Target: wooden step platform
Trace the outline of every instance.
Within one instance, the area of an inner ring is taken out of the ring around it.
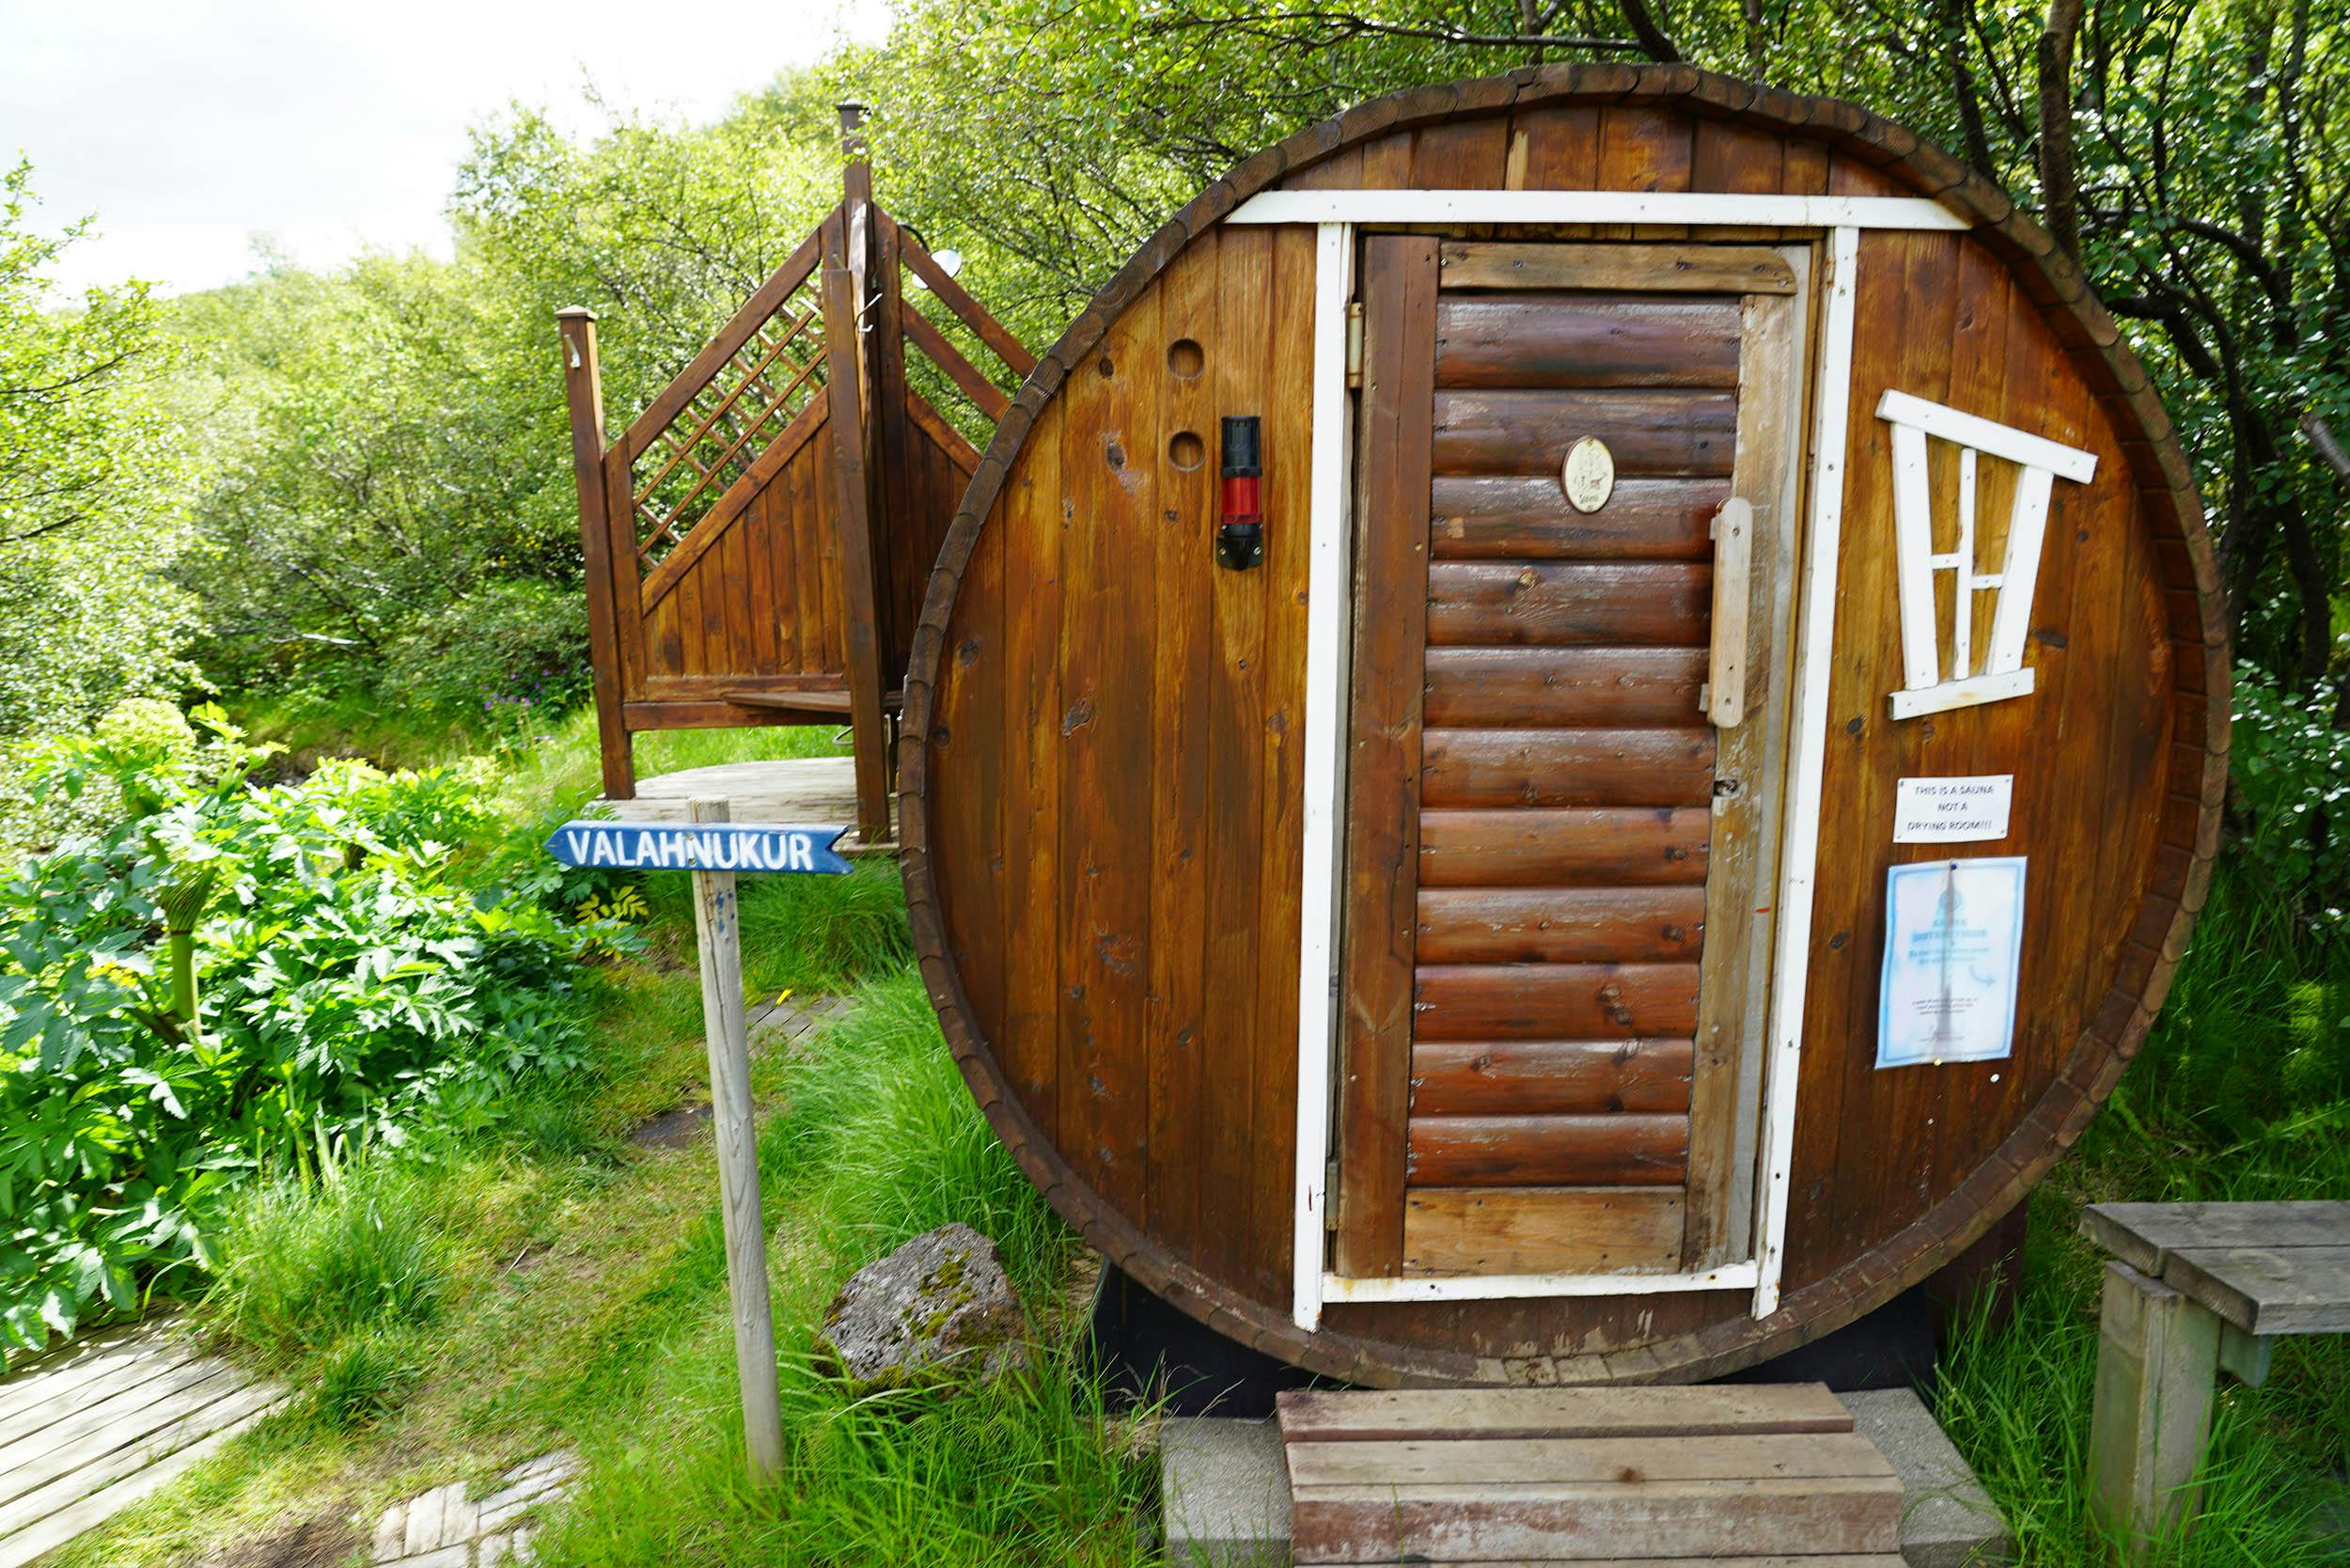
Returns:
[[[760,760],[713,765],[644,777],[636,782],[636,797],[627,800],[597,799],[591,806],[619,821],[688,821],[690,801],[698,798],[727,799],[733,821],[845,825],[847,830],[835,847],[842,854],[896,853],[895,840],[868,845],[856,830],[856,797],[853,758],[845,756]]]
[[[1305,1564],[1574,1562],[1591,1568],[1724,1562],[1742,1568],[1898,1568],[1904,1489],[1893,1468],[1824,1385],[1754,1386],[1282,1393],[1277,1415],[1290,1474],[1295,1562]]]

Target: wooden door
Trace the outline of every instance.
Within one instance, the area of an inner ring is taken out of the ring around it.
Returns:
[[[1752,1175],[1788,669],[1807,254],[1799,247],[1499,243],[1412,235],[1366,237],[1359,285],[1364,324],[1356,459],[1356,582],[1347,779],[1334,1266],[1344,1277],[1694,1272],[1751,1255]],[[1562,472],[1571,447],[1590,437],[1606,446],[1614,485],[1593,510],[1571,504]],[[1718,651],[1715,521],[1734,495],[1752,509],[1747,581],[1722,571]],[[1743,623],[1745,660],[1710,715],[1708,677]]]

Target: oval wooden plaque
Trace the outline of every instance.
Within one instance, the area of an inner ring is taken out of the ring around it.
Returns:
[[[1588,514],[1599,511],[1612,495],[1616,474],[1612,453],[1602,439],[1588,435],[1572,444],[1563,463],[1561,480],[1567,499],[1577,511]]]

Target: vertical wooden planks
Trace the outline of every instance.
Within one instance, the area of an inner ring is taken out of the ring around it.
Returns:
[[[1143,1038],[1152,824],[1144,783],[1150,776],[1157,462],[1136,443],[1152,439],[1162,361],[1155,285],[1126,310],[1063,388],[1069,408],[1062,432],[1062,482],[1068,504],[1060,648],[1063,686],[1058,745],[1063,776],[1061,898],[1064,953],[1060,1094],[1062,1143],[1108,1199],[1140,1222],[1147,1211],[1148,1068]]]
[[[1737,1167],[1755,1108],[1741,1089],[1768,1050],[1767,997],[1784,784],[1784,714],[1791,651],[1773,632],[1782,623],[1778,608],[1794,595],[1791,466],[1800,458],[1805,403],[1798,313],[1790,297],[1752,295],[1743,301],[1733,492],[1750,505],[1752,571],[1746,602],[1746,657],[1740,723],[1718,735],[1705,900],[1705,962],[1693,1073],[1684,1265],[1696,1270],[1749,1251],[1740,1245],[1749,1239],[1752,1187]]]
[[[1420,720],[1425,641],[1438,244],[1432,237],[1381,238],[1366,241],[1363,251],[1364,361],[1357,464],[1358,558],[1349,734],[1344,943],[1341,967],[1336,1261],[1338,1272],[1358,1278],[1402,1273],[1419,836]]]
[[[1038,415],[1018,468],[1008,481],[988,525],[1004,536],[1006,600],[1021,609],[1006,625],[1005,775],[1000,832],[1007,867],[1002,917],[1006,974],[1003,1024],[994,1037],[1004,1074],[1045,1139],[1059,1142],[1059,1006],[1061,987],[1061,790],[1059,728],[1062,713],[1059,641],[1064,592],[1064,515],[1060,448],[1066,406],[1057,400]]]
[[[1189,744],[1206,747],[1207,925],[1201,939],[1208,1006],[1201,1026],[1203,1180],[1245,1185],[1264,1131],[1293,1109],[1255,1104],[1256,1021],[1253,1005],[1261,956],[1258,917],[1265,857],[1258,839],[1262,821],[1265,623],[1271,574],[1266,569],[1240,572],[1210,567],[1209,575],[1210,642],[1205,684],[1190,709],[1197,728]],[[1275,231],[1239,227],[1221,232],[1216,254],[1217,341],[1204,369],[1219,415],[1264,414],[1274,353]],[[1256,1234],[1249,1206],[1219,1204],[1216,1223],[1203,1231],[1199,1249],[1221,1274],[1246,1281],[1266,1300],[1282,1300],[1288,1273]],[[1220,431],[1206,433],[1208,463],[1220,464]]]
[[[1007,699],[1004,529],[982,529],[966,565],[950,644],[940,666],[928,764],[942,786],[931,793],[931,826],[948,941],[971,1006],[994,1032],[1006,1015],[1007,964],[1001,913],[1009,873],[998,825],[1002,822]]]
[[[1308,226],[1277,228],[1275,236],[1272,362],[1263,408],[1266,442],[1261,493],[1266,514],[1263,774],[1260,839],[1264,865],[1258,920],[1260,939],[1253,1072],[1257,1151],[1246,1177],[1259,1266],[1271,1278],[1290,1278],[1294,1230],[1298,1012],[1303,864],[1306,625],[1308,600],[1317,232]]]
[[[1694,129],[1690,118],[1654,106],[1607,105],[1600,110],[1595,183],[1600,190],[1682,192],[1690,189]],[[1638,230],[1644,239],[1685,238],[1690,231],[1684,227],[1653,226]],[[1635,230],[1623,226],[1600,226],[1599,236],[1606,239],[1630,239]]]
[[[1786,1287],[1800,1288],[1841,1257],[1857,1198],[1845,1190],[1836,1152],[1845,1128],[1857,1145],[1871,1131],[1853,1122],[1867,1096],[1873,1061],[1875,987],[1882,947],[1882,846],[1889,840],[1892,777],[1910,770],[1900,750],[1906,742],[1887,714],[1885,683],[1898,655],[1889,543],[1892,535],[1883,431],[1869,412],[1878,388],[1898,384],[1902,356],[1912,343],[1930,355],[1937,321],[1943,358],[1934,386],[1947,374],[1950,279],[1935,270],[1950,258],[1947,240],[1888,231],[1860,236],[1843,501],[1820,827],[1821,858],[1813,913],[1786,1243]]]
[[[1156,834],[1151,900],[1150,994],[1144,1017],[1150,1060],[1150,1162],[1152,1228],[1180,1256],[1198,1258],[1201,1233],[1218,1221],[1204,1164],[1204,1120],[1199,1113],[1206,1079],[1202,1032],[1210,1002],[1199,940],[1208,901],[1208,739],[1192,720],[1209,671],[1216,494],[1217,408],[1211,358],[1230,351],[1219,330],[1218,259],[1222,230],[1210,230],[1172,261],[1161,288],[1159,342],[1146,346],[1142,372],[1162,377],[1159,418],[1148,458],[1160,471],[1159,510],[1153,527],[1157,603],[1152,713],[1154,746],[1151,777],[1152,814]]]

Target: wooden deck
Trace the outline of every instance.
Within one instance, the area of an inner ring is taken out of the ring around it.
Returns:
[[[21,1568],[176,1480],[289,1397],[284,1388],[255,1378],[174,1333],[167,1320],[92,1336],[0,1379],[0,1568]]]
[[[733,821],[840,825],[847,829],[837,847],[841,854],[896,853],[894,823],[890,839],[869,845],[856,831],[856,791],[853,758],[843,756],[728,763],[650,776],[637,781],[634,800],[598,799],[593,805],[621,821],[688,821],[690,800],[713,797],[728,801]]]

